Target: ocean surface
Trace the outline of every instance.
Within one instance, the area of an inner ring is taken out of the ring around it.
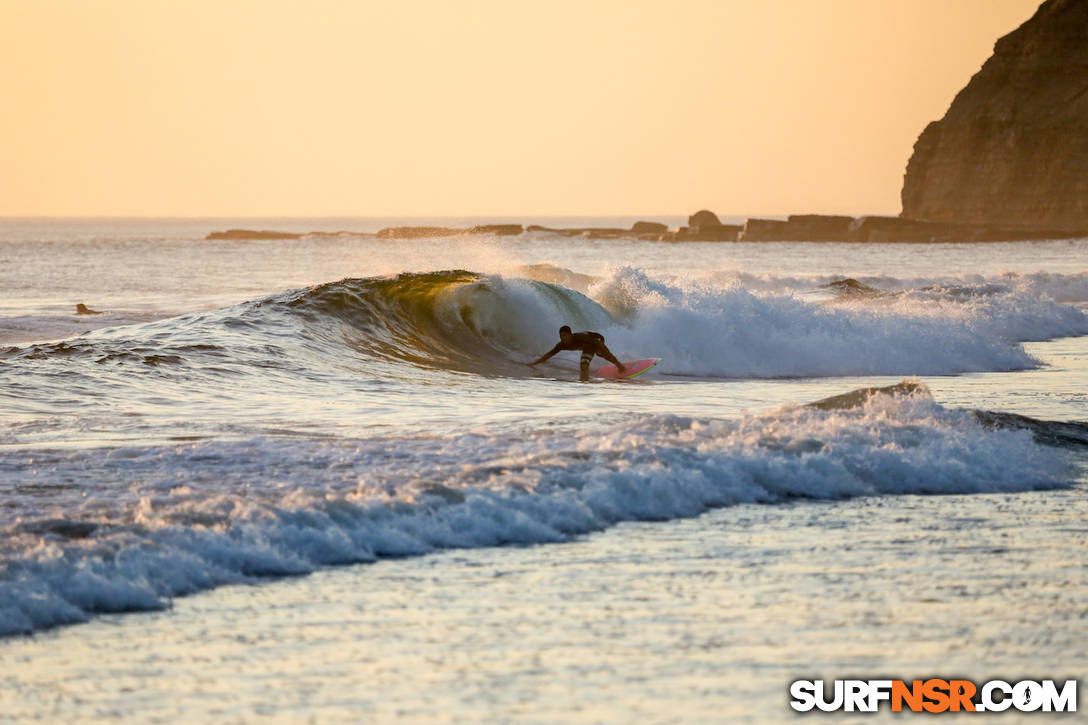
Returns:
[[[790,722],[788,682],[804,677],[1087,678],[1088,625],[1088,239],[982,244],[668,243],[530,235],[382,241],[371,236],[381,227],[401,224],[463,226],[503,219],[0,219],[0,720],[52,722],[388,722]],[[534,369],[523,364],[553,347],[562,324],[599,331],[620,359],[661,357],[658,367],[634,381],[578,383],[578,354],[562,353]],[[292,240],[204,241],[208,232],[233,228],[347,232]],[[513,220],[555,226],[630,226],[633,218]],[[885,386],[889,394],[846,395]],[[102,314],[76,315],[77,302]]]

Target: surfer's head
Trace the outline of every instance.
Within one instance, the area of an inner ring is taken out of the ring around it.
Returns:
[[[563,325],[559,330],[560,339],[565,343],[569,341],[569,340],[572,335],[572,331],[569,326]]]

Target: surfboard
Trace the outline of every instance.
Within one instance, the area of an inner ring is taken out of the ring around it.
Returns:
[[[597,376],[608,379],[629,379],[638,376],[654,367],[662,358],[651,358],[634,361],[623,361],[625,368],[623,374],[619,373],[618,368],[614,365],[605,365],[596,371]]]

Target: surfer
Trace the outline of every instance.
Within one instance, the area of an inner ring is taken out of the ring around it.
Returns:
[[[553,348],[538,359],[527,364],[531,367],[543,362],[563,350],[581,350],[580,371],[580,381],[588,381],[589,365],[594,355],[599,355],[615,365],[622,374],[626,367],[615,357],[605,344],[603,335],[596,332],[588,331],[573,333],[569,326],[564,325],[559,329],[560,341]]]

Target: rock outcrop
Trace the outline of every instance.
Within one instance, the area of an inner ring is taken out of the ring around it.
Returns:
[[[490,234],[500,236],[513,236],[522,234],[524,230],[523,226],[519,224],[493,224],[489,225],[480,225],[473,227],[468,231],[473,234]]]
[[[631,232],[635,234],[641,234],[664,233],[668,231],[668,226],[662,223],[645,221],[637,221],[632,225]]]
[[[723,225],[717,215],[706,209],[697,212],[689,217],[688,226],[679,228],[674,234],[670,235],[669,241],[736,241],[741,228],[739,225]]]
[[[721,221],[713,212],[704,209],[697,212],[689,217],[688,222],[688,226],[697,228],[715,226],[721,226]]]
[[[857,217],[811,214],[791,215],[786,220],[750,218],[742,225],[714,223],[716,216],[707,210],[690,217],[703,222],[698,226],[683,226],[671,231],[662,223],[638,221],[629,229],[606,227],[551,228],[539,225],[501,224],[480,225],[469,228],[455,228],[436,226],[402,226],[385,228],[376,233],[341,231],[334,232],[314,231],[305,234],[237,229],[210,233],[206,240],[237,240],[353,237],[404,240],[473,235],[518,236],[527,233],[545,233],[587,240],[616,240],[621,239],[664,242],[837,242],[883,243],[982,242],[1069,238],[1071,230],[1006,224],[979,224],[922,220],[902,217],[872,216]]]
[[[848,234],[854,220],[851,216],[832,215],[804,214],[802,215],[790,215],[787,220],[798,239],[810,241],[834,241],[842,239]]]
[[[1069,232],[1058,229],[1047,229],[1017,225],[977,224],[928,221],[901,217],[863,216],[852,221],[846,241],[868,243],[872,242],[949,243],[1056,239],[1070,237]]]
[[[805,215],[792,215],[786,220],[777,220],[753,218],[748,219],[736,240],[744,242],[782,241],[791,242],[919,243],[1012,241],[1030,239],[1055,239],[1069,237],[1066,230],[991,224],[987,225],[919,220],[900,217],[872,216],[852,217],[851,216]]]
[[[303,237],[303,234],[265,230],[234,229],[230,229],[222,232],[213,232],[208,234],[205,238],[207,240],[267,240],[290,239],[299,239]]]
[[[747,242],[756,241],[788,241],[793,235],[789,228],[788,221],[750,218],[745,221],[742,231],[738,237],[739,241]]]
[[[631,237],[633,232],[618,228],[598,228],[594,227],[578,228],[551,228],[538,225],[525,226],[518,224],[492,224],[488,225],[480,225],[469,228],[454,228],[431,226],[406,226],[383,228],[375,236],[384,239],[409,239],[454,236],[466,234],[506,236],[516,236],[528,232],[547,232],[569,237],[582,236],[592,239],[606,239]]]
[[[673,233],[659,237],[660,241],[695,242],[706,241],[721,242],[725,241],[735,242],[742,227],[738,225],[729,225],[717,224],[694,227],[681,227]]]
[[[902,192],[903,217],[960,223],[1047,227],[1075,231],[1088,231],[1088,0],[1045,0],[1031,19],[996,42],[993,55],[955,98],[943,118],[928,125],[917,140],[906,170]]]
[[[377,234],[377,238],[388,239],[409,239],[453,236],[464,233],[464,229],[460,229],[432,226],[402,226],[381,229]]]
[[[738,240],[742,241],[850,241],[850,231],[855,219],[849,216],[819,215],[815,213],[814,214],[790,215],[787,220],[748,219]]]

